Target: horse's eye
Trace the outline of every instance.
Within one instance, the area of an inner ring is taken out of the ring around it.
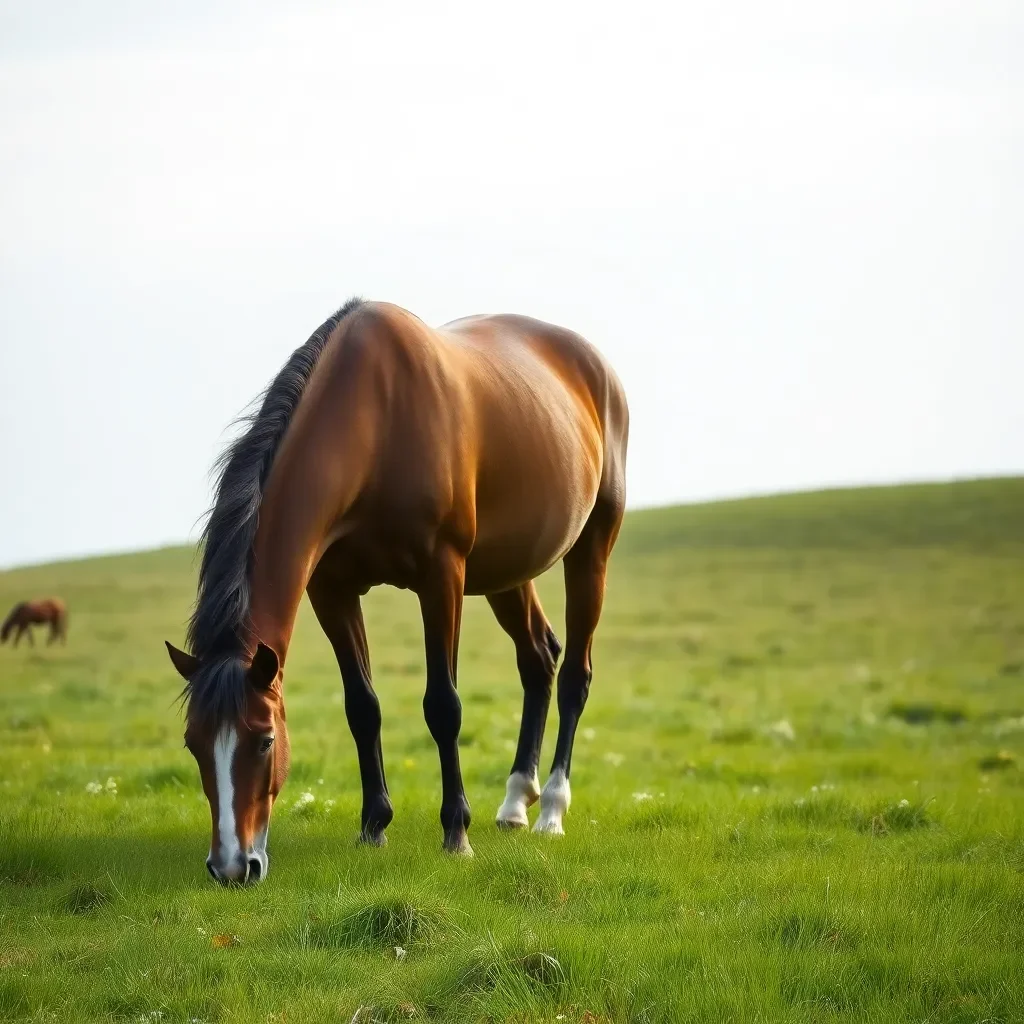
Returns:
[[[268,753],[274,742],[274,736],[266,736],[261,739],[259,746],[259,751],[262,755]]]

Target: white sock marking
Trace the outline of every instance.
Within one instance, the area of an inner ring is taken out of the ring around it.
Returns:
[[[571,792],[568,778],[562,769],[556,769],[549,777],[540,796],[541,813],[534,827],[534,831],[555,834],[564,834],[562,821],[563,815],[568,811],[571,801]]]
[[[528,827],[527,809],[540,797],[539,781],[535,772],[530,777],[524,772],[513,772],[507,780],[505,799],[497,811],[496,820],[498,824],[510,827]]]
[[[234,867],[239,858],[241,850],[237,829],[233,804],[234,793],[232,775],[233,758],[237,745],[237,733],[235,727],[224,725],[217,735],[214,746],[214,757],[218,804],[218,831],[220,846],[219,866],[222,870],[227,867]]]

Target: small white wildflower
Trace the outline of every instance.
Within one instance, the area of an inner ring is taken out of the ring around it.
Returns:
[[[565,1014],[557,1014],[555,1018],[555,1020],[564,1020],[566,1016]]]
[[[117,784],[116,780],[112,777],[108,777],[105,784],[105,790],[109,793],[116,794],[117,790]]]
[[[582,730],[582,735],[585,740],[590,741],[594,740],[596,736],[596,731],[593,727],[589,727]]]
[[[621,766],[625,759],[623,754],[610,751],[603,754],[603,759],[608,763],[615,767]]]
[[[407,954],[407,950],[400,946],[394,946],[394,952],[397,960],[403,960]]]
[[[766,732],[781,739],[791,742],[795,740],[795,731],[790,723],[786,718],[767,726]]]
[[[322,785],[324,784],[324,780],[322,777],[317,779],[317,785],[323,786]]]
[[[293,809],[299,809],[308,805],[315,801],[315,797],[313,793],[307,790],[300,794],[300,795],[295,802]]]
[[[795,806],[800,807],[805,805],[806,801],[804,798],[799,798],[794,801]]]
[[[812,793],[816,793],[819,791],[819,787],[816,785],[812,785],[811,790]]]
[[[653,799],[652,794],[645,792],[634,792],[632,795],[634,800],[637,802],[641,802]]]
[[[909,807],[909,799],[900,799],[898,806],[902,808],[903,807]]]
[[[200,926],[197,926],[197,930],[198,934],[205,936],[207,933],[205,929]]]
[[[760,793],[760,786],[756,785],[752,787],[752,793],[756,794]]]
[[[589,819],[591,825],[597,825],[598,823],[596,819],[590,818],[592,819]]]
[[[102,784],[97,781],[92,781],[86,784],[85,789],[87,793],[94,795],[100,794],[103,790]]]
[[[335,806],[336,801],[333,799],[329,799],[325,801],[325,808],[329,810]]]

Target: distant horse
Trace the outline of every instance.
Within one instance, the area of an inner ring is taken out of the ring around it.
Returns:
[[[602,356],[578,334],[520,315],[474,316],[433,330],[403,308],[352,299],[296,350],[264,394],[245,431],[222,456],[214,504],[205,529],[197,599],[186,636],[190,654],[166,644],[174,667],[186,681],[186,744],[198,764],[213,823],[207,869],[220,883],[258,881],[268,873],[266,846],[271,810],[288,774],[290,750],[285,718],[283,671],[298,606],[304,590],[337,656],[362,782],[361,841],[381,846],[392,815],[380,740],[381,714],[372,679],[359,597],[378,584],[414,590],[419,600],[425,637],[425,720],[439,752],[442,785],[441,818],[445,850],[469,855],[470,809],[463,786],[458,747],[462,713],[456,681],[463,594],[483,594],[515,648],[524,697],[518,746],[496,823],[503,827],[526,827],[528,806],[541,799],[537,831],[561,834],[570,799],[569,773],[574,739],[591,680],[591,642],[603,606],[606,566],[623,517],[628,414],[622,386]],[[566,593],[566,650],[558,678],[559,731],[550,777],[541,792],[536,772],[560,645],[544,615],[532,580],[562,558]]]
[[[0,643],[5,643],[10,635],[14,633],[13,647],[17,647],[23,634],[27,636],[30,644],[34,646],[34,640],[31,628],[34,625],[49,624],[50,628],[47,644],[52,644],[59,640],[65,644],[67,629],[67,611],[64,602],[56,597],[23,602],[14,606],[0,628]]]

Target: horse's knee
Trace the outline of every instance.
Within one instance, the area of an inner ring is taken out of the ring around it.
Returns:
[[[542,637],[520,647],[517,651],[517,664],[524,688],[532,690],[550,691],[557,666],[557,660],[561,647],[550,626],[546,626]]]
[[[424,717],[432,737],[439,744],[457,739],[461,729],[462,717],[462,705],[457,691],[450,681],[442,685],[429,686],[423,700]]]
[[[560,655],[563,647],[549,624],[545,632],[545,644],[554,664],[557,660]]]
[[[558,680],[558,706],[560,714],[573,713],[579,714],[583,709],[587,701],[592,675],[591,669],[583,665],[564,663],[559,673]]]

